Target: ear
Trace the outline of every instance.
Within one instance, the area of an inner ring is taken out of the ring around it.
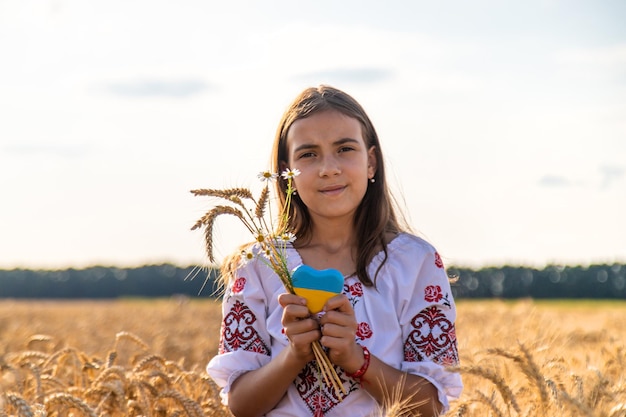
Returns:
[[[285,161],[280,161],[279,166],[279,171],[278,173],[279,175],[288,168],[288,163]]]
[[[377,159],[375,151],[375,146],[371,146],[368,150],[368,179],[372,179],[375,175],[377,168]]]

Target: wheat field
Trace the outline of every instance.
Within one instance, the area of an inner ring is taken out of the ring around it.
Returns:
[[[0,300],[0,416],[79,416],[228,416],[229,412],[221,406],[216,387],[204,372],[205,363],[216,353],[220,323],[219,304],[210,300],[177,298],[164,300],[66,301],[32,301]],[[465,390],[461,398],[453,404],[448,416],[591,416],[626,417],[626,303],[581,301],[539,302],[528,300],[506,302],[460,300],[458,304],[457,332]],[[387,414],[397,416],[401,413],[393,411]]]

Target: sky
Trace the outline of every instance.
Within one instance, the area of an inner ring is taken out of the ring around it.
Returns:
[[[626,2],[619,0],[438,1],[358,0],[305,2],[281,0],[220,2],[207,0],[0,0],[0,268],[80,268],[95,265],[131,267],[155,263],[206,264],[202,233],[189,229],[213,202],[190,194],[190,189],[238,187],[261,189],[256,174],[268,168],[273,135],[285,108],[305,87],[328,84],[346,91],[363,105],[378,131],[391,186],[415,232],[433,244],[448,265],[472,267],[519,265],[540,267],[550,264],[581,265],[626,261]],[[216,254],[223,257],[250,237],[235,220],[217,221]]]

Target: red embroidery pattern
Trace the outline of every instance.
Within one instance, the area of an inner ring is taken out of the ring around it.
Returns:
[[[350,302],[353,308],[360,300],[363,295],[363,287],[360,281],[355,283],[356,284],[350,285],[344,284],[343,293],[347,295]]]
[[[362,340],[372,337],[373,333],[372,329],[371,328],[367,322],[362,322],[358,324],[356,335],[356,338]]]
[[[241,349],[242,350],[251,351],[270,356],[270,350],[267,345],[262,339],[253,325],[257,319],[253,312],[243,303],[237,300],[225,316],[221,326],[221,334],[219,348],[220,354]]]
[[[348,287],[348,290],[351,295],[355,297],[359,297],[363,296],[363,290],[361,282],[358,282]]]
[[[435,265],[439,268],[443,268],[444,266],[443,262],[438,252],[435,252]]]
[[[326,383],[322,383],[318,378],[319,371],[317,369],[317,364],[313,361],[308,363],[302,371],[296,378],[294,382],[298,393],[307,406],[314,417],[321,417],[336,406],[341,401],[336,395],[334,390],[330,389]],[[345,388],[346,381],[350,385],[345,389],[349,394],[358,388],[358,384],[351,379],[346,377],[342,369],[338,367],[334,367]]]
[[[443,297],[442,291],[440,286],[438,285],[430,285],[425,288],[425,294],[424,298],[426,302],[439,302]]]
[[[232,289],[232,293],[236,294],[242,291],[243,291],[244,288],[246,283],[246,278],[244,277],[239,277],[241,278],[237,278],[233,285]]]
[[[404,355],[405,361],[416,362],[427,360],[446,366],[457,364],[459,363],[455,327],[453,323],[449,321],[440,309],[436,306],[432,306],[423,310],[412,319],[411,323],[414,329],[408,336],[404,345]]]

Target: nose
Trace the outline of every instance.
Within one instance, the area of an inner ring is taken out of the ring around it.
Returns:
[[[322,158],[320,162],[319,171],[319,177],[326,177],[341,174],[341,167],[339,162],[333,155],[329,155]]]

